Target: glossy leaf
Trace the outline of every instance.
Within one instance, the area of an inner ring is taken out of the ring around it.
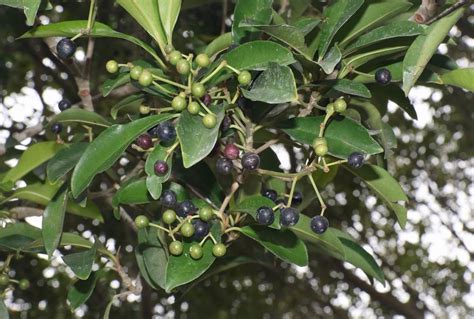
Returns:
[[[75,283],[70,289],[67,296],[67,300],[68,300],[72,309],[75,309],[84,304],[88,300],[92,293],[95,287],[98,276],[97,272],[93,272],[87,280],[80,280]]]
[[[261,207],[268,207],[272,208],[277,205],[273,201],[265,197],[258,195],[253,195],[255,196],[248,197],[243,200],[236,205],[232,210],[232,211],[245,213],[251,216],[256,220],[257,210]],[[279,217],[280,215],[278,211],[275,214],[275,220],[271,225],[267,226],[276,229],[280,229],[281,227],[279,223]]]
[[[111,117],[115,120],[120,112],[130,112],[137,113],[139,112],[139,108],[143,103],[145,100],[145,98],[143,94],[134,94],[128,96],[113,106],[110,112]]]
[[[172,37],[173,31],[177,21],[181,7],[181,0],[157,0],[158,2],[159,12],[164,31],[166,35],[168,44],[172,44]]]
[[[10,318],[7,307],[6,306],[3,300],[4,299],[0,300],[0,318],[7,319],[9,319]]]
[[[233,20],[232,31],[232,37],[234,43],[240,43],[245,34],[249,29],[248,27],[242,27],[241,24],[242,21],[251,21],[256,23],[254,24],[266,25],[270,23],[272,16],[272,0],[238,0],[235,7]]]
[[[371,155],[383,152],[383,148],[370,136],[366,128],[354,121],[348,118],[336,118],[329,122],[324,135],[327,139],[329,150],[329,154],[338,158],[347,159],[350,154],[356,151]],[[322,116],[318,117],[314,117],[298,118],[292,119],[281,124],[283,131],[299,142],[304,144],[311,145],[319,133],[319,127],[323,120]]]
[[[366,86],[359,82],[349,80],[345,79],[340,79],[335,81],[333,86],[332,87],[333,89],[346,94],[363,97],[365,98],[369,98],[372,96],[370,91],[369,90]]]
[[[115,77],[107,79],[103,84],[101,88],[102,95],[105,97],[109,95],[113,90],[122,86],[126,84],[130,83],[131,80],[129,72],[120,72],[122,73],[118,73]]]
[[[465,9],[461,8],[429,26],[425,33],[417,37],[406,53],[403,62],[403,90],[407,96],[409,92],[421,75],[426,66],[452,27],[453,27],[463,14],[464,10]]]
[[[26,19],[26,23],[29,27],[33,25],[39,8],[40,8],[42,1],[40,0],[0,0],[0,5],[4,5],[9,6],[14,8],[23,9]],[[3,317],[0,316],[2,319]]]
[[[207,156],[213,149],[218,137],[220,124],[224,116],[224,105],[215,105],[210,107],[210,110],[217,116],[217,123],[215,127],[211,129],[206,128],[203,124],[200,116],[193,115],[186,111],[182,113],[176,126],[177,134],[180,143],[182,154],[183,164],[185,168],[189,168],[197,163]]]
[[[127,124],[119,125],[113,125],[101,133],[87,148],[75,168],[72,175],[71,183],[72,195],[76,198],[85,190],[95,176],[99,173],[104,171],[113,165],[137,136],[163,121],[171,119],[174,115],[159,115],[149,116],[132,122]]]
[[[88,279],[92,271],[92,267],[96,256],[98,245],[98,238],[96,241],[92,247],[92,248],[86,250],[81,252],[73,253],[66,255],[62,257],[63,261],[69,266],[74,273],[79,279],[84,280]]]
[[[412,119],[417,120],[417,114],[415,109],[408,97],[407,98],[401,88],[397,85],[393,84],[390,84],[385,86],[376,85],[376,87],[371,87],[375,101],[382,101],[386,105],[389,100],[393,102],[399,106],[405,113],[409,115]]]
[[[212,265],[215,260],[215,258],[212,253],[213,241],[209,239],[203,244],[203,256],[198,260],[193,260],[189,254],[189,248],[192,243],[186,242],[183,243],[183,253],[179,256],[169,256],[166,274],[166,282],[165,284],[166,292],[170,292],[177,287],[188,283],[198,278]],[[220,243],[221,234],[220,225],[216,223],[211,226],[211,232],[216,240]]]
[[[396,214],[399,225],[403,228],[405,227],[407,220],[407,210],[403,202],[407,202],[408,198],[399,184],[385,169],[375,165],[366,164],[361,169],[354,169],[345,165],[344,167],[356,176],[362,179],[375,194],[380,199]]]
[[[330,74],[333,73],[336,67],[341,60],[342,56],[342,54],[340,50],[337,45],[334,45],[327,54],[324,58],[324,59],[319,62],[318,63],[326,74]]]
[[[301,266],[306,266],[308,263],[308,255],[306,247],[303,241],[298,238],[294,233],[289,230],[277,230],[262,226],[246,226],[238,230],[243,234],[259,243],[276,256],[285,261]]]
[[[42,222],[42,235],[44,243],[44,247],[50,259],[55,249],[58,247],[62,233],[63,226],[66,209],[67,199],[67,195],[68,191],[67,188],[63,188],[60,192],[56,194],[48,204],[44,212]]]
[[[298,97],[297,93],[296,84],[293,73],[288,66],[280,66],[274,63],[271,63],[268,69],[258,76],[254,81],[250,90],[246,90],[242,89],[242,92],[245,97],[253,101],[258,101],[272,104],[276,104],[296,101]]]
[[[286,48],[272,41],[253,41],[241,45],[231,51],[224,56],[224,59],[233,67],[240,70],[266,70],[271,62],[277,63],[280,65],[288,65],[294,63],[295,61],[291,52]]]
[[[117,192],[112,199],[112,204],[115,208],[122,204],[145,204],[153,200],[149,195],[145,179],[141,179],[139,180],[131,180],[127,183],[121,186]]]
[[[53,157],[60,149],[64,147],[64,144],[59,144],[53,141],[49,141],[47,142],[41,142],[34,144],[30,146],[24,151],[19,160],[16,166],[8,171],[2,179],[2,183],[10,181],[15,182],[23,177],[27,174],[47,161]]]
[[[152,198],[156,200],[161,196],[162,190],[162,182],[160,181],[160,177],[156,176],[148,176],[146,179],[146,183],[147,189]]]
[[[474,68],[467,68],[463,69],[459,69],[448,72],[440,76],[442,80],[445,84],[455,86],[474,92]]]
[[[321,33],[319,45],[319,60],[322,60],[326,53],[336,33],[349,19],[353,15],[354,15],[364,2],[364,0],[353,0],[349,1],[343,0],[336,0],[325,10],[324,14],[325,18],[322,20],[324,21],[321,27]]]
[[[48,163],[46,169],[48,180],[54,183],[64,176],[70,171],[74,168],[82,154],[88,146],[88,143],[81,142],[67,145],[58,152],[55,155]]]
[[[41,237],[41,230],[35,227],[23,222],[17,222],[19,223],[9,224],[6,227],[0,228],[0,247],[8,248],[14,250],[22,250],[30,244]]]
[[[231,35],[230,31],[219,36],[209,43],[206,47],[204,51],[207,55],[211,57],[224,50],[228,48],[232,43],[232,33]]]
[[[97,126],[106,128],[112,125],[110,122],[96,112],[92,112],[82,109],[75,107],[64,111],[54,116],[49,123],[77,123],[84,124],[90,126]]]
[[[155,228],[150,228],[146,237],[146,242],[142,242],[137,249],[140,249],[143,256],[144,263],[150,279],[157,285],[162,288],[166,287],[165,286],[166,276],[166,272],[168,259],[167,255],[166,250],[162,245],[160,241],[157,236],[157,232]]]

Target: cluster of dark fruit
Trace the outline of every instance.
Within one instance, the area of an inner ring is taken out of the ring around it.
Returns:
[[[9,286],[13,283],[17,284],[20,289],[23,290],[27,290],[30,286],[30,282],[26,279],[22,279],[18,281],[16,280],[11,279],[8,274],[9,268],[3,265],[2,269],[2,273],[0,273],[0,290],[7,288]]]
[[[203,256],[202,241],[209,235],[210,227],[210,223],[215,216],[213,209],[209,206],[205,206],[198,209],[191,200],[185,200],[179,203],[177,201],[177,195],[171,190],[165,190],[161,196],[161,203],[166,209],[162,215],[162,220],[164,224],[169,225],[169,230],[168,232],[173,240],[168,247],[171,254],[177,256],[183,254],[184,246],[181,240],[175,240],[175,236],[180,234],[184,238],[189,238],[196,242],[189,247],[189,255],[194,259],[199,259]],[[215,257],[223,257],[226,253],[227,249],[226,244],[215,242],[213,247],[212,252]],[[136,216],[135,223],[138,229],[150,226],[154,226],[145,215]],[[210,237],[213,241],[216,239]]]
[[[217,173],[223,175],[227,175],[231,174],[234,168],[234,163],[232,162],[240,157],[240,149],[234,144],[230,143],[225,146],[223,153],[224,157],[218,158],[216,162],[216,169]],[[240,161],[242,168],[246,170],[252,171],[258,169],[260,165],[260,158],[258,154],[247,152],[242,155]]]

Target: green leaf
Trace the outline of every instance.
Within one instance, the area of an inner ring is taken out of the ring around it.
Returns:
[[[224,111],[225,105],[219,104],[221,105],[214,105],[210,107],[211,111],[217,116],[217,125],[212,129],[206,128],[202,123],[202,118],[199,116],[193,115],[186,111],[182,112],[177,123],[177,135],[180,142],[182,154],[183,164],[185,168],[189,168],[197,163],[207,156],[213,149],[219,133],[220,124],[224,116]]]
[[[113,90],[124,85],[128,83],[130,83],[131,80],[129,72],[120,72],[122,73],[118,73],[115,77],[107,79],[103,84],[101,88],[102,95],[105,97],[109,95]]]
[[[55,116],[51,119],[50,123],[79,123],[87,125],[98,126],[107,128],[113,124],[97,113],[74,107],[70,109],[63,111]]]
[[[14,250],[22,250],[34,241],[41,238],[41,230],[35,227],[23,222],[18,222],[20,223],[9,224],[5,227],[1,228],[0,235],[0,247],[5,247]]]
[[[47,206],[59,189],[62,183],[51,184],[49,183],[41,184],[43,183],[37,183],[22,188],[18,188],[13,194],[6,199],[0,202],[2,204],[13,199],[25,200],[39,204],[43,206]],[[92,201],[88,200],[85,207],[81,207],[81,206],[72,201],[68,201],[66,208],[67,212],[80,216],[93,219],[97,219],[103,223],[103,218],[97,206]]]
[[[111,117],[115,120],[120,112],[129,112],[138,113],[139,111],[140,106],[142,105],[145,100],[145,98],[143,94],[134,94],[128,96],[113,106],[111,110],[110,111]]]
[[[223,59],[227,61],[229,65],[240,70],[266,70],[271,62],[277,63],[280,65],[288,65],[294,63],[295,61],[291,52],[286,48],[272,41],[253,41],[241,45],[226,54]]]
[[[292,25],[299,29],[303,34],[305,36],[309,34],[313,29],[321,23],[320,19],[316,17],[303,17],[293,22]]]
[[[440,76],[442,80],[445,84],[455,86],[474,92],[474,68],[467,68],[463,69],[459,69],[448,72]]]
[[[92,248],[91,248],[81,252],[68,254],[62,257],[63,261],[69,266],[74,273],[79,279],[84,280],[88,279],[92,271],[92,267],[96,256],[98,245],[98,240],[97,238]]]
[[[148,156],[145,165],[145,171],[148,176],[156,176],[158,181],[162,183],[166,182],[170,178],[172,170],[172,161],[173,153],[172,151],[173,147],[165,147],[159,144],[156,144],[152,152]],[[163,176],[157,176],[154,167],[155,163],[159,160],[165,160],[165,158],[169,168],[167,173]],[[168,152],[172,152],[169,154],[168,156]]]
[[[272,16],[272,0],[238,0],[234,11],[234,15],[232,29],[232,37],[234,43],[240,43],[242,39],[247,31],[252,30],[252,28],[244,27],[240,26],[242,21],[251,21],[256,23],[254,24],[266,25],[270,23]]]
[[[166,282],[165,284],[166,292],[170,292],[177,287],[189,283],[202,275],[212,265],[215,260],[215,258],[212,253],[213,243],[209,238],[203,245],[203,256],[198,260],[194,260],[189,254],[189,249],[193,242],[183,242],[183,254],[179,256],[169,256],[166,273]],[[214,223],[211,227],[211,232],[215,239],[220,243],[221,236],[220,223]]]
[[[131,180],[127,183],[121,186],[117,192],[112,199],[112,204],[115,208],[122,204],[133,204],[131,205],[140,204],[144,204],[149,203],[152,199],[149,194],[148,191],[145,179],[138,180]]]
[[[66,208],[68,190],[65,188],[54,196],[47,206],[44,212],[42,222],[42,235],[44,243],[44,247],[50,259],[55,250],[58,246],[63,230],[63,226]]]
[[[387,104],[388,100],[392,101],[400,107],[403,111],[409,115],[412,119],[417,120],[417,114],[415,109],[411,102],[405,95],[401,88],[397,85],[393,84],[390,84],[385,86],[375,85],[371,86],[371,90],[375,99],[374,103],[374,104],[378,105],[375,101],[381,101]]]
[[[296,101],[298,97],[297,93],[296,84],[293,73],[288,66],[280,66],[275,63],[270,63],[268,69],[258,76],[253,83],[250,90],[246,90],[242,89],[242,92],[245,97],[253,101],[259,101],[271,104],[276,104]]]
[[[383,1],[367,1],[357,13],[343,28],[342,33],[345,34],[340,44],[343,47],[362,34],[376,27],[385,21],[409,9],[413,5],[407,1],[401,1],[385,0]]]
[[[80,33],[83,30],[87,28],[87,20],[70,20],[72,21],[67,21],[47,24],[38,26],[30,30],[21,36],[20,39],[29,38],[61,37],[73,37]],[[95,37],[107,37],[123,39],[141,47],[157,61],[161,61],[153,48],[144,42],[130,35],[118,32],[106,25],[97,21],[95,21],[88,36]]]
[[[260,226],[246,226],[238,230],[243,234],[259,243],[276,256],[285,261],[301,266],[306,266],[308,263],[308,255],[306,247],[303,241],[298,238],[294,233],[289,230],[276,230],[271,228]]]
[[[166,250],[158,238],[157,230],[154,228],[150,228],[148,232],[140,230],[139,239],[140,237],[139,244],[137,248],[140,252],[143,257],[143,261],[146,268],[147,274],[154,284],[164,289],[165,285],[166,277],[166,272],[167,264],[168,260]]]
[[[162,182],[160,181],[160,177],[156,176],[148,176],[146,179],[146,183],[147,189],[153,199],[157,200],[160,198],[162,191]]]
[[[341,52],[337,45],[334,45],[327,54],[324,58],[324,59],[319,62],[318,63],[326,74],[330,74],[334,72],[334,70],[337,65],[341,60],[342,56]]]
[[[350,154],[356,151],[371,155],[383,152],[383,148],[370,136],[366,128],[354,121],[348,118],[335,118],[328,124],[324,135],[327,139],[329,150],[329,154],[338,158],[347,159]],[[294,118],[285,122],[280,125],[283,131],[299,142],[310,146],[318,135],[320,125],[325,117],[321,116],[319,117]]]
[[[172,37],[173,31],[177,21],[181,7],[181,0],[158,0],[158,6],[161,20],[163,28],[167,38],[167,43],[171,45],[172,43]]]
[[[221,35],[216,38],[205,47],[204,53],[211,57],[224,50],[228,48],[232,43],[232,33],[228,32]]]
[[[77,281],[70,289],[67,296],[67,300],[68,300],[72,309],[75,309],[84,304],[90,297],[95,287],[98,276],[97,272],[92,272],[88,279],[83,281],[81,280]]]
[[[308,8],[312,1],[308,0],[293,0],[291,1],[290,1],[291,19],[293,21],[301,16]]]
[[[326,53],[336,33],[349,19],[353,15],[354,15],[364,2],[364,0],[353,0],[349,1],[343,0],[336,0],[325,10],[324,14],[325,18],[322,20],[324,21],[321,27],[321,36],[319,44],[319,60],[322,60]]]
[[[164,114],[160,115],[149,116],[132,122],[127,124],[119,125],[113,125],[100,134],[88,147],[83,154],[75,168],[72,175],[71,183],[72,195],[76,198],[88,187],[95,175],[108,169],[116,162],[127,148],[137,136],[163,121],[171,119],[174,115]]]
[[[0,318],[7,319],[9,319],[10,318],[7,307],[6,306],[3,300],[4,299],[0,299]]]
[[[289,228],[293,232],[301,239],[313,243],[315,243],[325,248],[341,258],[344,258],[345,254],[344,249],[342,244],[335,234],[331,228],[322,234],[315,234],[311,229],[310,225],[311,219],[307,216],[303,214],[300,214],[300,218],[297,224]]]
[[[27,23],[28,26],[32,26],[36,17],[37,13],[42,1],[40,0],[0,0],[0,5],[4,5],[9,6],[15,8],[23,9],[25,15],[27,19],[26,23]]]
[[[335,81],[333,86],[332,87],[333,89],[346,94],[363,97],[366,98],[371,98],[371,93],[368,88],[364,85],[362,83],[345,79],[340,79]]]
[[[343,166],[356,176],[362,179],[367,185],[377,196],[380,199],[396,214],[399,225],[403,228],[405,227],[407,220],[407,210],[404,205],[400,204],[408,201],[408,198],[399,184],[385,169],[375,165],[366,164],[361,169],[355,169],[345,165]]]
[[[19,160],[16,166],[8,171],[4,176],[1,183],[10,182],[15,182],[23,177],[27,174],[47,161],[53,157],[64,145],[52,141],[42,142],[34,144],[30,146],[24,151]]]
[[[158,290],[161,288],[163,289],[165,288],[159,286],[152,280],[145,263],[143,253],[143,249],[141,248],[146,248],[148,245],[148,234],[147,229],[139,229],[138,232],[138,245],[135,249],[135,255],[140,274],[145,280],[153,289]]]
[[[268,207],[272,208],[276,205],[273,201],[265,197],[258,195],[248,197],[243,200],[236,205],[232,210],[232,211],[245,213],[251,216],[256,220],[257,209],[261,207]],[[275,212],[275,220],[271,225],[267,226],[276,229],[280,229],[281,227],[279,223],[279,216],[280,216],[279,212]]]
[[[347,55],[357,50],[378,42],[389,39],[401,37],[408,37],[418,35],[424,32],[423,27],[416,23],[411,21],[398,21],[375,29],[368,33],[363,35],[357,39],[354,43],[347,47],[344,51],[344,55]]]
[[[67,145],[54,155],[54,157],[48,162],[46,171],[47,173],[48,180],[54,183],[64,176],[70,171],[74,168],[82,154],[88,146],[88,143],[80,142],[79,143],[69,144]]]
[[[418,36],[409,48],[404,58],[403,65],[403,90],[406,96],[421,75],[426,66],[435,53],[437,49],[451,29],[461,17],[464,13],[464,9],[460,8],[453,13],[430,25],[422,35]]]

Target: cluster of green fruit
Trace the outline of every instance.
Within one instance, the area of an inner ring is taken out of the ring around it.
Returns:
[[[30,282],[26,279],[17,280],[13,279],[8,275],[9,269],[8,265],[3,265],[1,271],[2,269],[2,273],[0,273],[0,290],[4,289],[5,291],[12,284],[17,284],[20,289],[23,290],[27,290],[30,286]]]

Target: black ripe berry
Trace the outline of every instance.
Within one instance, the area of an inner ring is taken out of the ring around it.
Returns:
[[[275,190],[269,189],[265,189],[261,191],[262,196],[263,196],[275,202],[277,199],[277,192]]]
[[[351,167],[355,168],[359,168],[363,166],[364,164],[364,156],[363,154],[358,152],[353,152],[355,153],[350,154],[348,159],[348,163]]]
[[[68,99],[62,99],[58,104],[58,109],[59,107],[60,111],[63,111],[67,109],[71,108],[72,104],[71,103]]]
[[[322,234],[326,231],[329,226],[329,223],[326,217],[318,215],[319,216],[314,216],[311,220],[310,226],[313,232],[317,234]]]
[[[150,149],[153,145],[152,139],[150,135],[148,134],[145,134],[141,135],[137,138],[136,143],[138,146],[144,150],[146,150]]]
[[[75,52],[77,47],[75,43],[69,39],[68,38],[64,38],[58,42],[56,48],[58,56],[62,59],[67,59],[73,56]]]
[[[202,101],[204,105],[209,106],[211,104],[212,100],[211,96],[209,94],[205,94],[201,99],[201,101]]]
[[[292,198],[292,204],[293,206],[297,206],[301,204],[303,200],[303,194],[299,191],[295,191]]]
[[[280,220],[280,224],[283,226],[293,226],[297,224],[299,220],[299,214],[296,209],[295,209],[291,207],[289,207],[281,209]]]
[[[177,196],[175,192],[171,190],[165,190],[161,195],[161,201],[162,205],[169,208],[173,208],[177,203]]]
[[[162,141],[166,143],[169,143],[174,141],[176,137],[176,131],[174,126],[171,122],[167,121],[166,122],[160,123],[156,128],[156,134],[158,138]]]
[[[61,124],[59,123],[55,123],[51,125],[51,132],[55,134],[60,134],[63,128]]]
[[[225,116],[222,121],[221,126],[220,128],[222,132],[225,132],[229,130],[231,125],[232,125],[232,121],[229,116]]]
[[[245,153],[242,157],[241,164],[242,162],[242,167],[248,170],[254,170],[258,168],[260,164],[260,158],[258,154],[252,153]]]
[[[168,172],[169,168],[167,163],[166,162],[166,161],[161,160],[157,160],[154,165],[154,171],[156,175],[161,176],[166,175]]]
[[[224,149],[224,156],[229,159],[232,160],[236,159],[239,157],[240,151],[236,145],[231,143],[229,144],[227,144]]]
[[[193,220],[192,223],[194,227],[195,230],[194,235],[194,240],[199,241],[203,239],[209,232],[210,227],[208,223],[205,222],[198,219],[199,220]]]
[[[179,204],[176,211],[178,215],[179,216],[184,218],[185,217],[189,215],[192,215],[197,212],[197,209],[191,200],[185,200]]]
[[[384,68],[380,68],[382,69],[378,69],[375,74],[375,79],[377,83],[382,85],[386,85],[390,83],[392,78],[391,72],[388,69]]]
[[[274,221],[274,213],[272,209],[272,208],[264,206],[257,209],[256,220],[259,224],[264,225],[269,225],[273,223]]]
[[[233,169],[233,165],[232,161],[226,158],[219,158],[216,163],[216,170],[218,174],[227,175],[231,174]]]

